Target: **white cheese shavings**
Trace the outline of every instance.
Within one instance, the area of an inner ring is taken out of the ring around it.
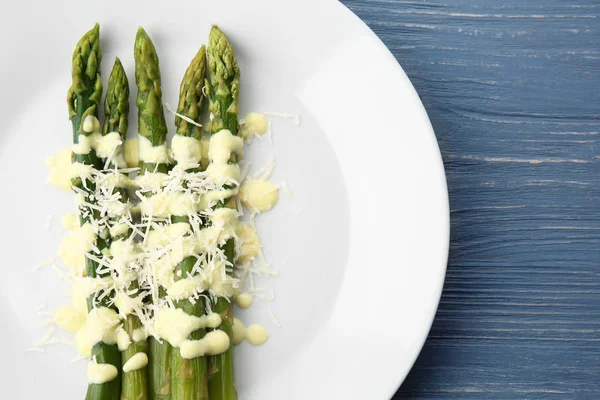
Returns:
[[[53,217],[52,213],[46,216],[46,222],[44,226],[44,230],[48,231],[50,228]]]
[[[37,271],[47,266],[51,265],[56,262],[56,257],[50,257],[40,262],[34,267],[33,271]]]
[[[293,194],[287,183],[288,182],[282,181],[281,184],[281,188],[284,193],[288,198],[292,198],[293,196]]]
[[[270,317],[276,327],[281,328],[281,325],[278,319],[275,315],[270,307],[268,309],[269,318]]]
[[[265,112],[264,114],[268,116],[276,117],[284,119],[291,119],[295,120],[293,121],[296,126],[300,126],[300,115],[298,114],[287,113],[277,112]]]
[[[202,124],[196,122],[190,118],[184,115],[178,113],[172,109],[168,103],[164,103],[165,109],[173,114],[178,117],[184,120],[189,123],[198,127],[202,128]]]
[[[36,348],[42,348],[47,345],[50,341],[56,330],[56,328],[52,327],[50,327],[45,333],[43,337],[34,344],[35,349]]]
[[[180,300],[211,302],[222,297],[248,308],[254,298],[267,298],[254,285],[254,275],[274,276],[278,273],[265,262],[261,243],[251,218],[251,222],[238,222],[242,201],[251,205],[253,212],[267,211],[278,200],[278,187],[267,181],[275,165],[274,159],[245,182],[245,196],[237,196],[248,170],[241,171],[238,162],[243,150],[243,139],[225,130],[199,140],[181,136],[172,140],[172,156],[178,164],[167,173],[146,170],[133,181],[127,174],[138,171],[138,158],[147,163],[169,163],[170,155],[166,145],[154,146],[147,138],[139,137],[139,155],[133,141],[124,141],[116,131],[102,137],[95,119],[91,121],[90,135],[82,135],[79,146],[73,149],[80,154],[94,150],[106,160],[104,168],[99,170],[80,163],[71,164],[71,151],[63,151],[67,173],[63,185],[75,193],[79,216],[71,215],[63,218],[63,225],[70,231],[59,252],[63,261],[72,271],[64,277],[73,283],[72,304],[60,308],[54,313],[52,322],[65,331],[75,333],[75,346],[85,357],[90,357],[93,345],[99,342],[117,345],[122,351],[133,342],[143,341],[150,335],[168,342],[190,356],[220,354],[230,346],[229,338],[218,329],[200,341],[188,341],[189,334],[200,328],[218,328],[222,323],[220,315],[212,312],[200,318],[190,315],[174,306]],[[139,318],[142,326],[128,335],[123,328],[123,321],[130,314]],[[270,123],[264,118],[248,116],[246,128],[261,123],[254,131],[270,130]],[[223,247],[234,238],[236,266],[229,260]],[[95,278],[86,277],[90,262],[96,265]],[[71,177],[81,178],[83,186],[70,188]],[[192,263],[184,269],[178,265],[189,257]],[[88,299],[94,297],[94,307],[88,315]],[[252,290],[241,293],[246,278]],[[185,222],[171,222],[173,216],[184,218]],[[125,197],[122,189],[136,191]],[[253,186],[263,191],[256,197]],[[134,368],[137,364],[132,361],[126,369]],[[247,333],[242,324],[242,340]],[[237,203],[239,210],[229,207]],[[240,324],[236,328],[239,341]],[[253,338],[255,344],[264,339]],[[102,246],[101,237],[109,246]],[[79,227],[80,220],[86,223]]]

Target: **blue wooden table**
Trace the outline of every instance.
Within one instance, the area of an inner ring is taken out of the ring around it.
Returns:
[[[395,398],[419,398],[524,399],[529,398],[600,399],[600,0],[346,0],[342,1],[377,33],[401,64],[422,98],[436,133],[445,164],[449,188],[451,211],[451,247],[446,283],[438,312],[428,339],[418,361]]]

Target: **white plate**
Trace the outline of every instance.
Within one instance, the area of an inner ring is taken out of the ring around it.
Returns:
[[[408,373],[424,342],[436,310],[444,278],[448,244],[448,204],[444,172],[434,134],[418,96],[393,56],[369,29],[347,9],[335,1],[311,0],[288,2],[278,0],[244,1],[68,1],[58,2],[11,2],[11,12],[3,14],[0,118],[4,126],[0,139],[0,176],[3,186],[0,202],[3,218],[0,308],[4,321],[0,336],[5,350],[0,362],[5,397],[15,399],[53,398],[82,399],[86,384],[84,363],[69,364],[76,352],[65,346],[49,346],[44,354],[22,352],[45,333],[34,310],[44,302],[51,309],[62,302],[61,293],[65,288],[51,268],[30,272],[39,261],[54,254],[61,240],[60,215],[72,209],[72,196],[45,185],[45,156],[69,144],[71,134],[64,97],[70,82],[70,58],[77,39],[97,21],[101,23],[105,78],[116,54],[123,60],[133,87],[132,48],[137,25],[143,25],[154,40],[161,59],[165,102],[176,104],[179,81],[188,62],[207,37],[211,23],[218,23],[233,41],[242,71],[242,111],[279,111],[301,114],[302,124],[298,128],[289,120],[273,120],[273,145],[265,141],[253,145],[247,155],[254,166],[264,164],[270,154],[278,158],[273,181],[287,181],[295,195],[291,200],[283,196],[275,210],[257,218],[268,258],[282,272],[280,277],[264,284],[277,290],[275,303],[260,303],[251,311],[238,314],[247,322],[263,322],[271,332],[270,342],[257,349],[245,344],[236,349],[237,379],[241,399],[388,399]],[[270,306],[283,326],[277,329],[267,314]],[[47,216],[54,215],[46,231]],[[136,127],[133,115],[129,130]]]

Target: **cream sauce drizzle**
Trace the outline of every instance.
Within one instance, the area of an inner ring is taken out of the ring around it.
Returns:
[[[233,339],[232,340],[234,345],[238,345],[242,343],[244,341],[245,337],[245,327],[243,323],[240,319],[236,318],[234,318],[234,319],[232,327],[233,336],[232,334]]]
[[[126,164],[128,168],[133,168],[138,167],[139,163],[139,138],[130,138],[125,141],[124,150],[124,157]]]
[[[72,153],[70,149],[61,149],[54,155],[47,157],[46,163],[49,168],[48,182],[54,186],[64,190],[71,191],[72,186],[71,181],[71,175]]]
[[[206,355],[216,355],[224,353],[230,346],[230,340],[227,334],[221,330],[215,330],[207,333],[204,338],[197,340],[187,340],[181,344],[180,351],[182,358],[186,359],[190,359]]]
[[[147,339],[149,330],[156,336],[179,348],[184,358],[221,354],[230,347],[230,338],[221,330],[210,331],[202,340],[188,340],[190,333],[201,328],[218,328],[222,321],[217,313],[198,318],[187,314],[183,310],[165,307],[157,308],[152,326],[136,329],[130,338],[122,327],[122,318],[143,306],[141,299],[118,293],[114,300],[119,312],[103,307],[95,308],[87,314],[87,296],[113,285],[111,278],[84,278],[86,253],[91,251],[96,241],[96,234],[89,223],[78,227],[78,216],[70,215],[63,218],[63,226],[70,230],[59,250],[63,262],[72,269],[73,275],[80,278],[75,281],[73,289],[73,304],[59,308],[54,315],[54,321],[61,329],[76,334],[76,346],[83,355],[90,357],[92,347],[99,342],[118,345],[120,350],[126,349],[133,340],[137,342]],[[198,235],[192,235],[189,224],[181,223],[149,231],[145,240],[158,248],[174,245],[159,282],[167,288],[171,299],[183,299],[206,289],[219,296],[235,297],[236,304],[243,309],[252,305],[252,296],[244,293],[239,294],[238,280],[224,274],[225,264],[205,265],[203,274],[174,281],[173,268],[187,256],[201,253],[232,237],[238,237],[237,262],[242,264],[250,262],[260,254],[261,243],[253,224],[237,221],[238,215],[235,209],[219,208],[210,215],[212,227],[202,229]],[[148,173],[132,182],[124,175],[104,175],[86,165],[71,162],[72,152],[68,149],[61,149],[57,155],[48,158],[47,162],[50,167],[49,183],[71,191],[71,179],[76,176],[91,180],[99,175],[99,184],[111,187],[132,187],[156,193],[146,197],[139,207],[143,214],[152,216],[189,215],[208,208],[212,203],[238,195],[238,188],[214,190],[195,196],[188,193],[171,193],[167,196],[161,192],[170,178],[166,174]],[[243,140],[224,129],[208,138],[196,139],[177,136],[172,141],[172,156],[180,166],[203,165],[207,170],[203,173],[218,186],[240,182],[240,167],[230,161],[232,153],[242,154]],[[97,119],[88,117],[83,123],[90,135],[81,137],[72,150],[80,154],[87,154],[93,149],[102,157],[112,157],[119,167],[137,167],[139,160],[155,163],[169,162],[169,153],[165,145],[154,146],[144,137],[123,141],[116,131],[102,137]],[[278,202],[278,188],[264,177],[248,179],[241,187],[240,199],[246,206],[256,212],[269,210]],[[127,266],[136,253],[131,243],[125,240],[118,240],[102,253],[112,257],[111,267],[118,271],[121,280],[135,279],[135,273],[126,273]],[[238,319],[234,317],[232,343],[238,344],[245,340],[256,346],[264,344],[270,336],[262,325],[253,324],[247,327]],[[268,122],[264,116],[257,113],[249,113],[240,133],[245,139],[268,131]],[[104,382],[114,379],[115,366],[93,363],[87,368],[90,382]],[[145,353],[137,353],[123,366],[126,373],[143,367],[149,362]],[[110,227],[110,234],[114,237],[125,235],[132,227],[127,223],[120,223]],[[86,200],[79,193],[75,204],[81,204]]]
[[[249,178],[244,181],[240,189],[240,199],[245,206],[251,210],[258,213],[270,210],[278,202],[279,196],[279,188],[268,180]]]
[[[96,241],[96,235],[93,226],[87,223],[80,227],[76,227],[69,232],[61,244],[58,253],[63,263],[70,268],[74,276],[83,276],[85,268],[85,254],[91,251]]]
[[[116,367],[110,364],[100,364],[93,361],[88,363],[88,368],[87,373],[88,383],[96,384],[100,384],[112,381],[118,376],[118,371]]]
[[[186,341],[190,334],[195,331],[202,328],[216,328],[221,325],[221,317],[217,314],[211,314],[207,316],[197,317],[189,315],[180,309],[166,308],[158,309],[158,314],[154,323],[154,329],[159,337],[165,339],[174,347],[180,347],[181,344]]]
[[[255,346],[259,346],[265,344],[269,337],[268,331],[262,325],[258,324],[252,324],[246,328],[245,333],[245,337],[247,341],[251,344]]]
[[[127,361],[122,368],[124,373],[126,373],[144,368],[148,363],[148,358],[145,352],[138,352],[131,357]]]
[[[242,293],[238,295],[237,295],[235,299],[235,302],[237,306],[243,309],[247,309],[252,305],[253,301],[253,300],[252,296],[246,293]]]
[[[164,144],[157,146],[153,146],[150,140],[143,136],[139,135],[138,138],[138,153],[139,161],[149,163],[168,163],[169,159],[166,144]]]
[[[240,132],[240,136],[249,141],[255,136],[261,135],[267,132],[269,127],[268,126],[269,123],[265,115],[255,112],[251,112],[246,115],[243,120],[241,124]]]
[[[131,342],[129,336],[123,328],[120,318],[114,310],[104,307],[99,307],[91,310],[88,314],[85,325],[76,333],[75,337],[77,350],[84,356],[91,357],[91,349],[96,343],[103,342],[109,344],[117,344],[120,351],[125,350]]]

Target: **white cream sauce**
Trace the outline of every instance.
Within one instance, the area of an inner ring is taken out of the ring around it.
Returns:
[[[279,196],[279,187],[265,179],[259,179],[249,178],[244,181],[240,189],[240,199],[247,208],[258,213],[270,210],[278,202]]]
[[[138,352],[131,357],[127,361],[122,368],[124,373],[126,373],[137,370],[141,369],[147,366],[148,362],[148,358],[146,353],[142,352]]]
[[[94,361],[90,361],[88,364],[88,368],[87,373],[88,383],[96,384],[100,384],[112,381],[118,376],[118,372],[117,368],[113,365],[109,364],[99,364]]]

